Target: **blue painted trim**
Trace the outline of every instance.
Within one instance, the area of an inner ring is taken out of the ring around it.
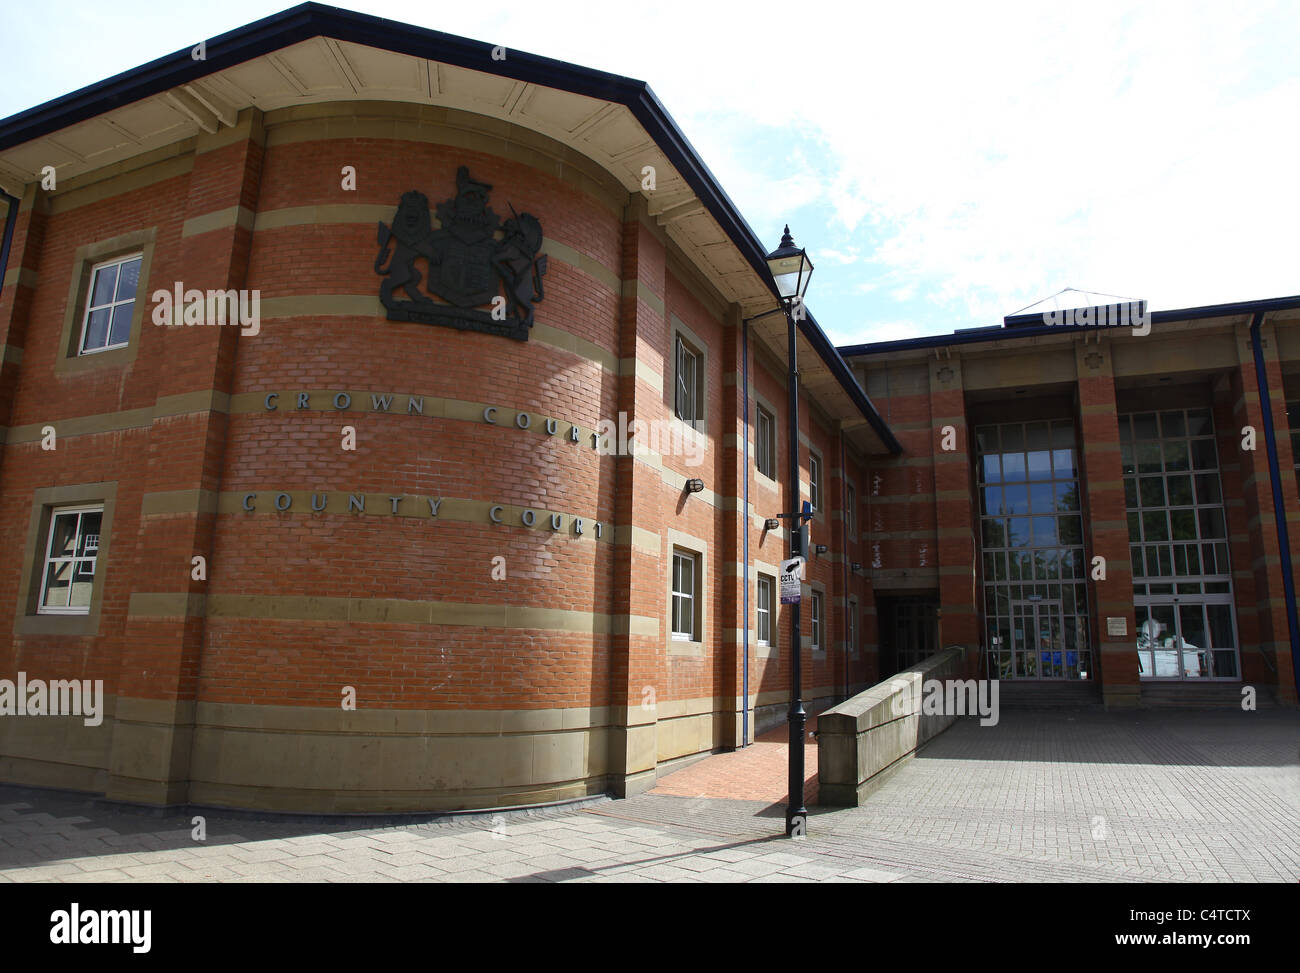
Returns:
[[[0,200],[7,204],[7,211],[2,241],[0,241],[0,290],[3,290],[3,282],[6,275],[11,246],[20,204],[20,200],[0,190]]]
[[[1296,598],[1286,514],[1283,498],[1272,413],[1272,408],[1261,341],[1261,328],[1266,312],[1259,311],[1254,314],[1250,328],[1251,341],[1268,459],[1281,571],[1290,637],[1293,674],[1298,696],[1300,693],[1300,620],[1297,616]]]

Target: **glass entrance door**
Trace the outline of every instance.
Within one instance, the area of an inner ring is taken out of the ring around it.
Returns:
[[[919,598],[898,599],[893,605],[893,630],[896,673],[916,666],[938,650],[937,637],[937,599]]]
[[[1121,451],[1133,577],[1139,675],[1144,680],[1239,679],[1240,671],[1234,614],[1228,528],[1218,457],[1218,444],[1209,408],[1126,414],[1119,415]]]
[[[1148,596],[1135,599],[1139,674],[1142,679],[1237,679],[1239,674],[1231,595],[1202,595],[1190,598]]]
[[[1000,679],[1083,678],[1091,677],[1087,563],[1083,537],[1076,429],[1070,419],[976,426],[976,474],[980,511],[980,562],[987,671]]]
[[[1044,600],[1012,601],[1012,631],[1015,671],[1016,678],[1063,679],[1080,679],[1078,651],[1066,646],[1064,619],[1061,602]]]

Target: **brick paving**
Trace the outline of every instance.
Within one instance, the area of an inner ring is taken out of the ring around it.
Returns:
[[[672,773],[660,781],[649,793],[696,798],[722,798],[785,804],[788,790],[789,725],[783,723],[757,736],[751,746],[737,751],[710,756]],[[805,807],[817,802],[818,752],[814,736],[817,726],[816,715],[808,717],[805,751]]]
[[[980,728],[975,720],[962,721],[935,740],[857,809],[815,809],[810,816],[807,844],[818,848],[821,863],[831,867],[842,858],[901,873],[900,881],[1298,881],[1300,875],[1300,715],[1293,710],[1247,713],[1226,711],[1113,714],[1085,711],[1004,711],[997,727]],[[593,810],[654,823],[677,822],[701,833],[755,836],[781,827],[781,808],[736,801],[683,801],[675,807],[643,797]]]
[[[785,784],[782,764],[776,781],[764,784],[776,751],[717,755],[670,776],[652,791],[622,802],[603,798],[558,808],[385,823],[275,817],[205,811],[177,814],[120,807],[64,794],[0,787],[0,882],[48,882],[589,882],[1249,881],[1294,882],[1300,878],[1300,713],[1282,711],[1187,713],[1005,712],[996,728],[964,720],[932,742],[858,809],[812,808],[807,839],[782,839],[783,805],[768,798]],[[766,785],[761,798],[699,797],[695,789],[749,795]],[[206,817],[207,840],[191,839],[193,813]],[[690,771],[689,786],[673,780]]]

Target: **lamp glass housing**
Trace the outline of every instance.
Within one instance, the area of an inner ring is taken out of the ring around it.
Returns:
[[[787,225],[779,247],[767,256],[767,264],[782,300],[788,303],[804,299],[813,269],[813,265],[805,250],[796,246],[791,236]]]

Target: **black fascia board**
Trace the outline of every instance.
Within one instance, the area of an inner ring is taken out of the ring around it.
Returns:
[[[903,452],[903,448],[876,409],[844,359],[809,313],[799,323],[800,330],[813,348],[827,365],[886,447],[891,455],[898,456]]]
[[[763,244],[647,83],[510,48],[502,60],[491,59],[495,45],[310,1],[204,41],[206,59],[194,60],[189,47],[0,121],[0,151],[31,140],[249,60],[317,36],[433,60],[625,105],[643,126],[776,298],[778,294],[767,267]],[[800,327],[874,428],[883,429],[885,442],[897,444],[828,338],[809,316]]]
[[[731,238],[737,243],[752,267],[766,277],[765,251],[755,234],[646,82],[511,49],[502,60],[492,60],[494,45],[369,15],[308,2],[205,41],[206,59],[194,60],[189,47],[14,115],[0,121],[0,151],[21,144],[252,59],[318,36],[440,62],[625,105],[633,113]]]
[[[766,279],[769,275],[761,242],[646,82],[511,49],[502,60],[492,60],[494,45],[403,23],[308,2],[205,41],[206,59],[194,60],[189,47],[0,121],[0,151],[13,147],[129,104],[313,37],[318,36],[432,60],[624,105],[632,112],[757,272]]]
[[[304,40],[320,32],[310,28],[318,4],[306,3],[209,39],[205,39],[207,58],[194,61],[189,48],[178,51],[11,116],[0,121],[0,151],[24,143],[213,73]]]
[[[1022,315],[1006,318],[1006,322],[1016,322],[1020,326],[977,329],[961,332],[881,342],[842,346],[837,349],[844,358],[911,350],[917,350],[1036,337],[1071,332],[1112,330],[1114,326],[1098,325],[1087,326],[1030,324],[1033,319],[1041,320],[1041,315]],[[1237,316],[1300,308],[1300,295],[1285,297],[1151,312],[1151,324],[1167,323],[1205,318]]]
[[[325,37],[413,56],[431,58],[458,66],[625,103],[642,82],[510,49],[505,59],[493,61],[491,44],[373,16],[308,2],[204,41],[206,57],[195,61],[189,47],[14,115],[0,121],[0,150],[20,144],[104,113],[314,37]]]

